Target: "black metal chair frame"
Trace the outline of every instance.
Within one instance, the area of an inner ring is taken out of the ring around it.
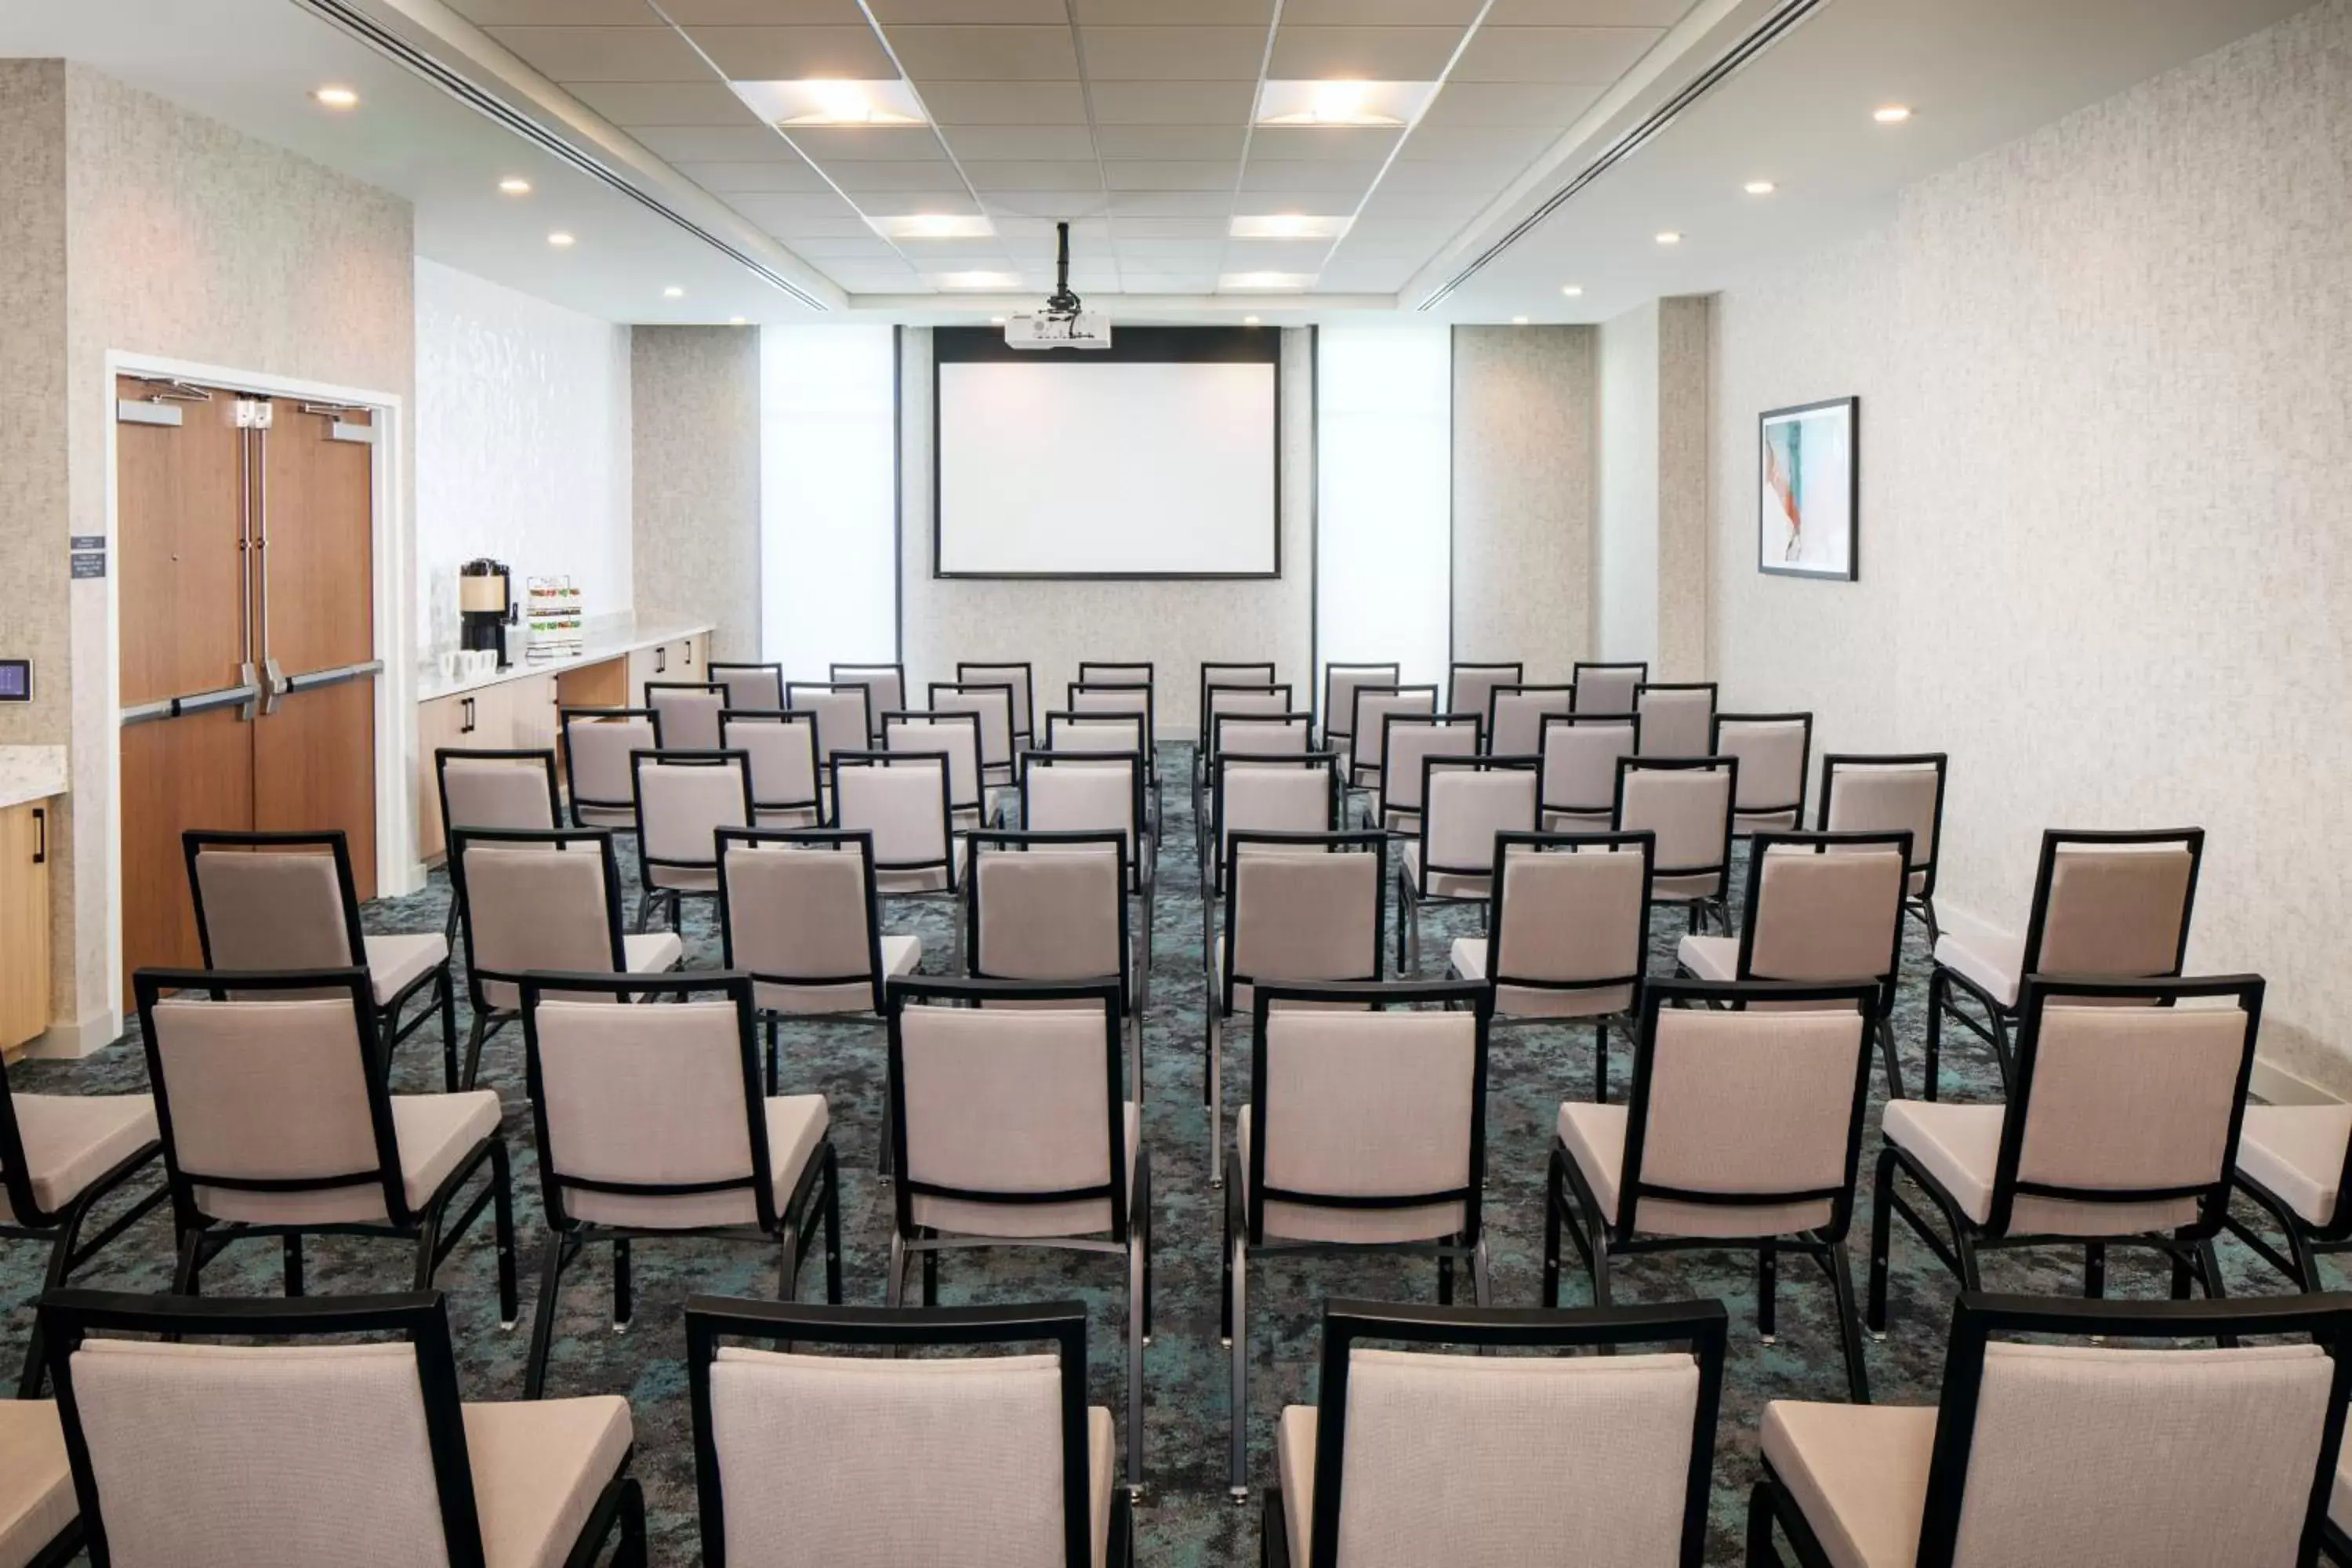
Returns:
[[[1410,837],[1418,825],[1423,806],[1396,805],[1391,800],[1394,742],[1397,730],[1422,727],[1450,730],[1468,728],[1472,748],[1466,752],[1447,752],[1424,753],[1424,760],[1430,756],[1473,758],[1486,755],[1487,731],[1481,715],[1465,712],[1436,712],[1391,711],[1381,715],[1378,777],[1372,791],[1372,826]],[[1408,826],[1391,821],[1391,816],[1412,818]],[[1420,798],[1425,806],[1425,793]]]
[[[562,795],[559,784],[557,753],[555,748],[517,748],[478,749],[437,747],[433,755],[438,805],[445,834],[451,820],[446,772],[449,760],[521,763],[537,762],[544,765],[550,810],[547,826],[561,826],[565,821]],[[443,933],[454,951],[458,931],[458,913],[453,899]]]
[[[1843,767],[1932,767],[1936,785],[1928,845],[1915,844],[1915,853],[1925,848],[1925,858],[1909,868],[1922,879],[1918,893],[1911,893],[1906,878],[1905,913],[1922,921],[1931,949],[1941,934],[1933,902],[1940,858],[1943,809],[1948,766],[1948,754],[1941,752],[1916,753],[1822,753],[1818,825],[1825,830],[1828,826],[1836,781]]]
[[[1322,699],[1319,709],[1321,727],[1321,749],[1348,752],[1349,748],[1334,745],[1335,742],[1352,742],[1352,731],[1347,729],[1334,730],[1336,686],[1334,677],[1339,675],[1361,675],[1381,677],[1370,684],[1392,688],[1402,678],[1402,664],[1393,662],[1355,662],[1331,661],[1323,666]],[[1351,695],[1345,721],[1351,724],[1353,721],[1353,703]]]
[[[1721,742],[1726,726],[1779,726],[1795,724],[1801,727],[1801,755],[1796,800],[1744,807],[1735,799],[1733,814],[1737,837],[1739,817],[1788,816],[1787,827],[1769,830],[1790,832],[1803,830],[1811,770],[1813,714],[1808,711],[1773,712],[1727,712],[1718,710],[1712,715],[1710,754],[1727,755]]]
[[[577,784],[574,759],[577,752],[572,740],[572,728],[575,719],[586,721],[642,719],[650,725],[655,750],[662,748],[660,714],[649,707],[589,708],[566,708],[559,710],[559,730],[570,826],[580,830],[594,826],[607,831],[634,832],[635,799],[606,801],[583,795]],[[628,824],[591,824],[582,818],[583,807],[629,814]],[[722,708],[722,735],[725,711]]]
[[[1706,690],[1708,694],[1707,730],[1711,744],[1717,712],[1718,683],[1714,681],[1654,681],[1644,680],[1635,687],[1635,711],[1643,712],[1643,702],[1647,694],[1654,691],[1667,692]]]
[[[1016,754],[1034,745],[1035,712],[1034,664],[1030,661],[957,661],[955,684],[968,688],[1003,686],[1012,698],[1010,740],[1012,752]],[[1018,672],[1017,685],[1013,678]]]
[[[1397,965],[1400,974],[1416,974],[1421,965],[1421,915],[1424,907],[1469,906],[1477,908],[1482,922],[1488,918],[1500,851],[1497,845],[1486,865],[1435,865],[1428,856],[1428,808],[1435,776],[1441,772],[1525,773],[1531,780],[1528,833],[1540,828],[1541,761],[1539,757],[1498,757],[1477,754],[1431,753],[1422,759],[1422,810],[1409,837],[1420,846],[1417,872],[1409,875],[1402,855],[1395,868],[1399,911],[1397,932]],[[1488,886],[1475,893],[1442,894],[1432,891],[1432,877],[1453,876],[1484,879]],[[1386,741],[1384,737],[1383,793],[1386,776]]]
[[[949,768],[950,824],[959,816],[967,816],[973,825],[989,826],[988,796],[991,786],[986,783],[986,767],[982,760],[981,714],[968,710],[913,710],[885,712],[881,717],[877,751],[902,755],[890,742],[894,730],[915,731],[943,727],[969,729],[971,734],[974,797],[968,800],[957,800],[951,754]],[[943,755],[926,747],[918,748],[914,754]]]
[[[714,751],[633,751],[631,762],[638,823],[636,837],[640,893],[635,930],[649,931],[656,910],[666,910],[670,930],[683,935],[682,910],[684,897],[717,899],[715,887],[709,890],[655,887],[653,878],[656,870],[688,870],[718,873],[716,839],[709,860],[656,857],[647,850],[642,778],[646,768],[690,767],[733,768],[740,784],[741,826],[750,826],[757,821],[749,752],[721,749]]]
[[[722,970],[745,972],[756,984],[803,987],[861,984],[868,986],[871,999],[869,1012],[791,1014],[796,1023],[825,1025],[845,1023],[875,1027],[884,1021],[886,975],[881,952],[881,913],[870,831],[815,828],[720,828],[716,835],[719,858],[719,911]],[[853,852],[859,857],[867,925],[867,967],[864,973],[841,975],[791,975],[750,969],[737,963],[734,922],[727,870],[730,845],[755,847],[765,844],[825,847],[835,852]],[[763,1007],[755,1009],[763,1032],[767,1095],[779,1093],[780,1025],[786,1015]]]
[[[1360,685],[1353,689],[1348,735],[1347,773],[1343,784],[1349,796],[1375,795],[1380,787],[1381,752],[1375,751],[1373,763],[1359,763],[1360,740],[1365,730],[1364,702],[1367,697],[1411,700],[1427,694],[1428,708],[1406,707],[1396,710],[1420,716],[1434,715],[1440,709],[1441,689],[1435,682],[1384,685]],[[1382,713],[1383,744],[1386,713]]]
[[[752,823],[757,826],[760,814],[791,811],[810,813],[813,821],[822,818],[824,771],[818,764],[815,715],[805,710],[726,709],[720,714],[721,752],[743,752],[747,759],[747,783],[751,794]],[[750,765],[749,749],[729,744],[730,727],[738,723],[772,725],[801,731],[807,740],[812,795],[803,799],[760,799],[757,770]]]
[[[987,747],[988,732],[986,724],[979,723],[980,742],[977,751],[982,801],[991,788],[1010,788],[1016,781],[1014,775],[1018,757],[1023,750],[1013,700],[1013,688],[1007,682],[933,682],[929,683],[927,693],[929,712],[934,716],[957,713],[971,713],[977,722],[981,716],[976,709],[940,709],[940,696],[943,691],[966,696],[999,691],[1004,696],[1006,752],[1002,758],[991,759]]]
[[[1228,718],[1270,721],[1295,720],[1293,687],[1288,683],[1272,682],[1255,684],[1234,680],[1222,680],[1203,686],[1199,735],[1192,763],[1192,793],[1194,810],[1198,814],[1219,747],[1220,721]],[[1226,711],[1216,707],[1220,695],[1279,699],[1280,709]]]
[[[731,700],[730,689],[723,683],[714,680],[647,680],[642,684],[641,696],[645,709],[654,710],[653,694],[658,690],[698,691],[708,694],[716,694],[719,700],[718,713],[722,715]],[[667,742],[659,742],[657,745],[667,749]]]
[[[1738,763],[1736,757],[1669,757],[1630,755],[1618,759],[1616,795],[1612,816],[1612,831],[1625,831],[1624,810],[1628,777],[1639,771],[1718,771],[1727,774],[1721,850],[1718,859],[1711,864],[1685,867],[1655,866],[1654,875],[1659,878],[1715,877],[1718,889],[1717,894],[1681,898],[1655,899],[1656,902],[1680,903],[1686,909],[1688,931],[1693,934],[1704,933],[1710,914],[1727,933],[1730,928],[1727,900],[1730,889],[1733,804],[1737,797]]]
[[[2319,1257],[2352,1251],[2352,1206],[2342,1196],[2352,1190],[2352,1142],[2347,1142],[2347,1155],[2335,1184],[2337,1200],[2329,1221],[2317,1225],[2308,1222],[2278,1194],[2240,1170],[2234,1173],[2233,1184],[2280,1229],[2286,1251],[2281,1252],[2232,1213],[2224,1213],[2222,1227],[2304,1292],[2317,1292],[2327,1289],[2318,1265]],[[2352,1564],[2352,1547],[2347,1547],[2344,1561]]]

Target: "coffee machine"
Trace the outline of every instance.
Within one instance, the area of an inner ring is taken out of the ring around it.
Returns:
[[[511,574],[507,564],[481,557],[459,567],[459,605],[461,613],[461,645],[464,649],[495,651],[497,666],[502,669],[509,666],[506,645],[506,628],[518,620],[519,608],[511,590]]]

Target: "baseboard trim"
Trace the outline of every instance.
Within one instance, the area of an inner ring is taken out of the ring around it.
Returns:
[[[2252,1095],[2268,1105],[2315,1105],[2339,1103],[2339,1097],[2308,1079],[2258,1054],[2253,1063],[2249,1087]]]
[[[57,1059],[78,1059],[91,1055],[120,1038],[124,1031],[121,1014],[107,1010],[79,1020],[58,1022],[26,1046],[24,1054],[28,1058]]]

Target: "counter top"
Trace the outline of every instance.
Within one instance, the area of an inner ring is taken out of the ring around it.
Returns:
[[[583,651],[577,656],[531,662],[521,656],[527,632],[520,626],[509,627],[509,651],[513,661],[508,668],[485,676],[452,679],[442,674],[437,658],[422,661],[418,668],[415,698],[421,703],[457,696],[513,680],[559,673],[712,631],[711,625],[688,622],[639,621],[631,616],[590,617],[583,627]]]
[[[13,807],[66,794],[68,775],[66,748],[60,745],[0,745],[0,808]]]

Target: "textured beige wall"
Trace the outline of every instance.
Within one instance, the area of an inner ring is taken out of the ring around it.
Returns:
[[[2337,1091],[2352,1090],[2352,975],[2340,930],[2352,869],[2331,843],[2352,754],[2352,0],[2334,0],[1906,191],[1884,232],[1719,299],[1714,635],[1726,703],[1814,708],[1823,747],[1937,747],[1953,753],[1943,887],[1948,901],[2007,926],[2021,924],[2041,829],[2200,824],[2210,831],[2189,962],[2199,971],[2254,969],[2271,980],[2264,1056]],[[1861,582],[1848,586],[1762,577],[1754,571],[1755,417],[1763,408],[1850,393],[1863,396]]]
[[[713,656],[724,659],[757,659],[761,644],[760,463],[760,337],[756,331],[722,327],[638,327],[633,331],[630,377],[633,408],[634,564],[635,609],[639,617],[708,621],[714,625]]]
[[[1654,661],[1658,658],[1659,360],[1659,304],[1654,300],[1598,326],[1596,421],[1599,478],[1594,531],[1593,657],[1601,659]]]
[[[1454,658],[1463,661],[1522,659],[1529,680],[1565,680],[1590,647],[1593,545],[1595,329],[1582,326],[1457,326],[1453,332],[1453,602]]]
[[[1706,679],[1710,669],[1709,602],[1711,510],[1707,451],[1712,436],[1711,404],[1713,305],[1709,297],[1675,297],[1658,301],[1657,357],[1657,644],[1653,677],[1672,680]]]
[[[1081,659],[1150,659],[1157,665],[1157,722],[1163,733],[1187,731],[1197,723],[1197,667],[1202,660],[1273,658],[1301,708],[1310,705],[1311,561],[1314,514],[1312,338],[1306,330],[1284,330],[1281,359],[1282,448],[1279,458],[1282,574],[1277,579],[1235,582],[1160,582],[944,580],[932,577],[932,359],[929,330],[909,327],[901,341],[903,650],[911,696],[930,681],[951,679],[957,660],[1031,659],[1039,711],[1059,705]]]
[[[36,663],[35,701],[0,706],[0,742],[63,743],[70,735],[71,688],[66,558],[69,507],[67,485],[66,68],[56,60],[0,60],[0,582],[8,585],[0,607],[0,656],[31,658]]]

